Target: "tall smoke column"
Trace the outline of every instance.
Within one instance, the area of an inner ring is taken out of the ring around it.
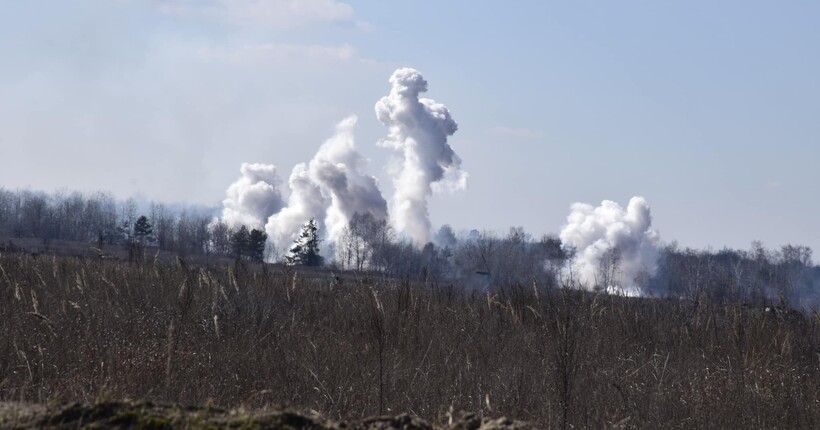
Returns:
[[[354,132],[357,122],[357,116],[351,115],[336,125],[336,134],[323,144],[309,164],[310,178],[321,186],[323,193],[331,198],[325,222],[328,238],[335,243],[340,238],[349,221],[355,213],[370,214],[379,219],[387,219],[387,204],[380,191],[376,178],[363,172],[363,168],[367,161],[355,148]]]
[[[466,186],[467,174],[460,169],[461,161],[447,142],[448,137],[455,133],[457,125],[445,106],[427,98],[419,98],[419,94],[427,91],[427,82],[418,70],[410,68],[402,68],[395,71],[389,80],[392,86],[390,93],[375,104],[376,117],[389,129],[388,137],[380,142],[381,146],[401,151],[403,158],[400,169],[394,180],[395,192],[391,208],[393,223],[397,230],[408,234],[417,245],[422,245],[430,241],[431,235],[427,198],[435,188],[461,189]]]
[[[265,228],[270,240],[276,245],[287,249],[292,241],[299,233],[302,225],[311,218],[321,222],[328,206],[328,199],[322,195],[321,189],[310,177],[308,167],[305,163],[299,163],[293,169],[289,181],[291,193],[288,199],[288,206],[269,218]]]
[[[284,203],[280,191],[281,180],[274,165],[243,163],[240,168],[241,176],[237,181],[230,185],[226,192],[227,197],[223,202],[222,218],[230,227],[237,228],[243,225],[253,228],[262,228],[269,217],[280,210]]]
[[[577,202],[571,206],[571,212],[567,219],[567,225],[560,231],[560,238],[564,244],[575,247],[577,252],[575,269],[581,283],[590,289],[606,277],[601,272],[602,264],[607,265],[606,260],[613,250],[617,250],[619,259],[617,264],[618,276],[602,286],[610,290],[615,289],[631,295],[641,294],[635,280],[643,273],[651,275],[656,271],[659,242],[659,234],[650,226],[652,222],[649,205],[643,197],[632,197],[625,211],[617,202],[604,200],[599,207]]]

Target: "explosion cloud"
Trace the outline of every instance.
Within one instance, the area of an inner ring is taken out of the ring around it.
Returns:
[[[245,225],[251,228],[262,228],[269,217],[282,209],[284,203],[279,189],[281,181],[274,165],[243,163],[240,168],[241,176],[237,181],[230,185],[226,192],[227,196],[223,203],[222,219],[233,228]]]
[[[377,102],[375,108],[377,117],[389,130],[388,137],[381,141],[380,145],[400,152],[402,156],[401,165],[394,179],[395,192],[391,208],[393,224],[398,231],[405,233],[420,247],[431,240],[431,233],[427,198],[437,188],[461,189],[466,186],[467,174],[460,169],[461,160],[446,140],[457,131],[457,125],[444,105],[427,98],[419,98],[419,94],[427,91],[427,82],[418,70],[410,68],[402,68],[395,71],[389,80],[392,86],[390,93]]]
[[[322,230],[327,230],[326,235],[331,241],[336,241],[354,213],[369,213],[378,219],[387,218],[387,204],[380,191],[375,178],[364,173],[362,169],[366,161],[356,149],[354,141],[354,131],[357,121],[357,116],[351,116],[346,118],[337,125],[335,134],[322,145],[309,163],[301,163],[294,168],[289,181],[291,192],[287,207],[270,217],[266,226],[266,230],[275,243],[285,245],[298,234],[301,226],[312,218],[323,224]]]
[[[265,228],[270,240],[277,245],[286,247],[292,239],[298,235],[301,226],[307,221],[312,218],[320,221],[326,211],[328,200],[322,193],[320,188],[310,177],[308,166],[304,163],[295,165],[289,179],[289,186],[291,190],[287,206],[269,218]]]
[[[312,218],[321,223],[320,230],[332,241],[337,241],[354,213],[370,214],[377,219],[388,219],[388,206],[379,189],[377,180],[364,172],[365,158],[355,149],[354,134],[357,116],[349,116],[337,125],[335,134],[322,145],[310,161],[294,167],[288,182],[290,195],[285,206],[279,189],[280,181],[273,166],[260,164],[242,164],[242,177],[228,189],[228,198],[224,201],[223,218],[232,226],[264,227],[270,239],[279,246],[286,246],[299,232],[302,225]],[[432,240],[427,199],[434,191],[445,189],[455,190],[466,187],[467,174],[460,169],[461,161],[446,140],[458,129],[446,106],[426,98],[419,98],[419,94],[427,90],[427,83],[418,71],[410,68],[403,68],[395,71],[389,80],[392,86],[390,94],[378,101],[375,108],[378,119],[388,127],[388,136],[378,143],[401,153],[399,166],[394,172],[395,193],[391,207],[393,225],[420,246]]]
[[[604,201],[597,207],[582,203],[573,204],[565,226],[560,233],[560,238],[564,244],[575,248],[577,253],[574,270],[580,282],[587,288],[600,287],[632,294],[640,294],[639,279],[644,275],[653,275],[657,267],[659,235],[651,226],[650,208],[644,197],[633,197],[625,210],[614,201]]]
[[[376,178],[363,172],[363,166],[367,160],[355,149],[354,132],[357,121],[357,116],[349,116],[337,125],[335,135],[323,144],[309,164],[310,177],[321,186],[323,193],[329,197],[330,201],[325,222],[329,239],[335,242],[341,235],[343,230],[355,213],[370,213],[377,219],[387,219],[387,204],[378,187]]]

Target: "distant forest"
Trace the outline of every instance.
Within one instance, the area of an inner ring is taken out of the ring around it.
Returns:
[[[16,250],[28,252],[52,252],[51,245],[58,241],[74,242],[83,250],[94,249],[102,256],[112,248],[128,249],[138,243],[144,252],[162,252],[185,257],[225,257],[254,261],[288,261],[288,252],[293,244],[264,244],[263,232],[247,228],[235,229],[214,217],[213,211],[199,208],[173,209],[165,205],[150,203],[139,207],[134,200],[122,201],[107,193],[13,191],[0,188],[0,250]],[[441,226],[433,241],[420,249],[397,237],[387,223],[368,216],[354,216],[339,243],[319,243],[325,265],[332,269],[365,271],[394,277],[453,282],[468,288],[483,290],[528,286],[578,288],[616,292],[619,271],[618,250],[613,250],[598,269],[597,285],[581,285],[572,278],[573,249],[565,247],[556,235],[533,236],[520,227],[513,227],[505,234],[473,230],[458,234],[448,225]],[[813,264],[811,248],[799,245],[784,245],[776,249],[769,249],[759,242],[752,242],[750,249],[699,250],[679,247],[676,243],[667,244],[659,252],[657,270],[628,281],[644,296],[675,297],[694,301],[705,299],[715,302],[737,302],[758,306],[788,306],[802,310],[815,309],[820,303],[820,266]],[[256,244],[238,246],[239,236],[255,238]]]

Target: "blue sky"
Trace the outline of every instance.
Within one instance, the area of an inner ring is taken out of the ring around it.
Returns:
[[[421,69],[431,86],[427,96],[447,105],[461,129],[449,140],[471,177],[468,190],[431,199],[432,224],[501,231],[520,224],[533,234],[559,231],[573,202],[599,203],[606,198],[624,205],[633,194],[646,197],[662,238],[685,246],[748,247],[753,239],[771,246],[799,242],[820,251],[820,54],[820,3],[807,1],[567,2],[537,1],[495,2],[284,0],[135,0],[0,1],[0,185],[8,188],[110,190],[121,196],[139,195],[162,201],[218,205],[242,162],[274,163],[286,177],[293,164],[308,160],[346,114],[360,115],[357,143],[387,197],[393,190],[385,168],[391,152],[375,145],[387,132],[374,116],[373,104],[389,91],[388,76],[399,66]]]

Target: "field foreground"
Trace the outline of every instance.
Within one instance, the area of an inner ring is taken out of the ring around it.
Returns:
[[[66,405],[50,406],[10,402],[0,402],[0,427],[10,429],[44,428],[49,429],[74,429],[83,428],[106,429],[131,428],[148,429],[209,429],[220,428],[263,429],[304,429],[325,430],[342,429],[355,430],[359,429],[376,430],[380,429],[425,430],[442,429],[465,430],[503,430],[508,429],[525,430],[533,427],[527,424],[502,418],[497,419],[481,418],[473,414],[463,414],[443,425],[434,425],[409,415],[373,417],[354,422],[344,423],[329,421],[315,414],[303,414],[298,412],[265,410],[255,411],[184,407],[173,405],[162,405],[149,402],[105,402],[89,405],[75,403]]]
[[[713,301],[704,296],[696,300],[629,298],[584,291],[550,289],[536,283],[502,285],[491,293],[472,291],[455,284],[357,274],[240,264],[224,266],[155,261],[138,264],[100,260],[5,254],[0,257],[0,400],[30,404],[94,404],[99,399],[141,399],[167,405],[219,406],[222,412],[127,404],[116,407],[123,411],[166,410],[176,414],[183,429],[198,419],[217,427],[234,425],[229,410],[264,411],[269,404],[316,411],[328,419],[367,429],[362,417],[403,414],[435,420],[451,410],[474,411],[480,416],[513,417],[541,428],[682,428],[817,428],[820,424],[820,314]],[[60,424],[61,420],[36,421],[65,412],[11,407],[5,414],[23,423],[13,425]],[[99,416],[99,406],[68,408],[69,417]],[[245,420],[283,419],[260,412],[238,417]],[[107,411],[102,425],[123,414]],[[317,420],[317,428],[331,428],[327,421]]]

